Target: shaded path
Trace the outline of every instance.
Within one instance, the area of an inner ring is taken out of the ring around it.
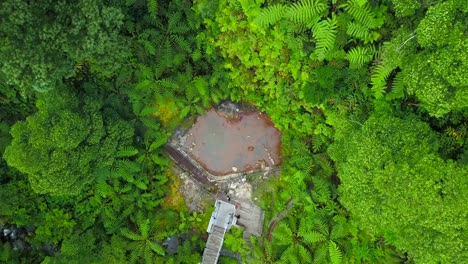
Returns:
[[[282,211],[277,213],[272,219],[269,224],[268,235],[268,240],[271,241],[271,237],[272,233],[276,227],[279,221],[280,221],[285,218],[287,214],[292,208],[294,204],[294,199],[290,199],[287,204],[286,208]]]

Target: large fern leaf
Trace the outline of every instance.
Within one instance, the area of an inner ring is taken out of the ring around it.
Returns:
[[[293,237],[293,233],[292,231],[286,223],[282,222],[280,222],[280,223],[273,233],[274,243],[278,245],[289,245],[291,242]]]
[[[336,38],[337,30],[336,19],[334,16],[332,19],[328,18],[327,20],[323,20],[315,24],[312,29],[314,36],[316,40],[316,45],[314,53],[315,53],[317,57],[320,61],[325,59],[330,51],[334,48]]]
[[[144,240],[144,237],[139,234],[136,233],[132,231],[127,228],[122,228],[121,230],[121,234],[125,237],[131,240],[136,241],[140,241]]]
[[[157,0],[149,0],[147,1],[147,5],[148,13],[149,13],[151,18],[155,20],[157,19],[158,5],[158,4]]]
[[[288,10],[287,6],[282,5],[278,4],[277,5],[273,5],[269,6],[266,8],[262,9],[262,10],[255,19],[254,22],[255,23],[262,27],[267,27],[276,23],[283,18],[284,18]]]
[[[302,233],[299,235],[303,238],[304,242],[310,245],[317,243],[322,242],[327,240],[325,236],[325,235],[316,231],[311,231],[306,233]]]
[[[360,67],[366,63],[370,62],[373,58],[375,53],[373,48],[358,46],[359,47],[354,47],[347,53],[346,58],[350,63],[350,68],[354,69]]]
[[[354,0],[349,0],[341,6],[357,21],[364,26],[368,28],[373,29],[380,28],[383,24],[384,20],[382,15],[376,11],[372,10],[371,6],[367,3],[361,6],[362,1]]]
[[[327,9],[327,5],[322,2],[323,1],[317,0],[304,0],[294,3],[288,7],[288,11],[286,16],[291,20],[299,24],[307,25],[308,27],[312,27],[320,19],[321,13]]]
[[[391,100],[395,99],[402,98],[405,96],[405,88],[404,77],[403,73],[399,72],[393,79],[392,84],[392,88],[391,92],[387,94],[386,98],[387,100]]]
[[[138,150],[136,148],[132,147],[126,147],[122,149],[120,149],[117,153],[117,157],[121,157],[119,158],[126,157],[130,157],[135,155],[138,154]]]
[[[385,93],[385,91],[387,84],[387,80],[394,68],[393,65],[383,62],[382,63],[376,66],[373,71],[371,76],[372,90],[376,99],[379,99],[383,97]]]
[[[331,264],[341,264],[342,262],[343,254],[335,242],[331,241],[329,241],[329,253]]]
[[[156,253],[162,256],[166,255],[165,254],[165,252],[163,248],[163,247],[158,244],[151,242],[149,245],[152,250]]]

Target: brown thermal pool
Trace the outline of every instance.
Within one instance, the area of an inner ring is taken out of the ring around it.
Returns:
[[[183,147],[188,154],[209,172],[214,175],[218,176],[255,170],[267,167],[272,167],[281,164],[281,132],[275,128],[270,118],[261,112],[253,111],[240,112],[234,115],[227,115],[214,109],[211,109],[197,119],[196,123],[186,132],[186,140]]]

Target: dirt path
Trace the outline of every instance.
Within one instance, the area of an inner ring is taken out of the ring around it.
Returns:
[[[273,232],[277,225],[279,221],[280,221],[285,218],[287,214],[292,208],[294,204],[294,199],[290,199],[287,204],[286,208],[282,211],[277,213],[272,219],[269,224],[268,235],[268,240],[271,241],[272,232]]]

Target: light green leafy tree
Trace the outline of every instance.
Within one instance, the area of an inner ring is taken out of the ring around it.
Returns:
[[[406,252],[416,263],[462,263],[468,261],[468,231],[467,210],[461,205],[468,203],[468,185],[467,170],[450,160],[442,160],[437,153],[439,146],[437,137],[426,124],[411,115],[403,119],[390,116],[380,116],[374,115],[368,119],[363,126],[353,129],[346,128],[347,132],[339,135],[329,149],[331,157],[335,160],[341,183],[339,190],[341,203],[346,207],[362,229],[373,235],[383,235],[387,242]],[[344,125],[335,124],[335,128],[338,132]]]
[[[33,190],[37,193],[48,193],[54,195],[75,195],[81,192],[84,187],[93,180],[93,176],[98,168],[112,165],[118,149],[130,145],[133,135],[133,128],[130,123],[123,120],[113,111],[109,111],[103,104],[104,100],[97,89],[93,94],[86,94],[66,89],[60,89],[46,94],[37,102],[38,112],[29,117],[24,121],[17,122],[11,129],[13,139],[11,145],[6,149],[4,157],[8,164],[27,174]]]
[[[431,115],[439,117],[451,111],[457,111],[468,106],[468,33],[466,21],[458,18],[465,17],[468,13],[468,4],[464,1],[451,0],[453,1],[442,2],[430,7],[425,17],[420,23],[416,30],[418,43],[423,47],[423,51],[410,57],[408,61],[408,65],[404,67],[405,75],[404,79],[407,86],[408,93],[416,95],[423,105]]]

